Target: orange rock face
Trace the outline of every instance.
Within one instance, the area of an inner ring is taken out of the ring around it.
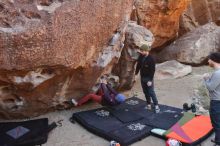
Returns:
[[[220,25],[220,1],[218,0],[191,0],[191,1],[187,9],[183,14],[181,18],[180,32],[181,35],[185,33],[193,30],[198,27],[198,26],[203,25],[209,22],[214,22],[218,25]]]
[[[218,0],[202,0],[198,1],[196,0],[192,0],[188,9],[189,12],[191,9],[196,21],[201,25],[203,25],[207,23],[212,21],[215,22],[220,22],[220,1]]]
[[[9,118],[17,118],[35,116],[56,108],[64,108],[67,106],[66,101],[72,98],[79,98],[87,93],[95,83],[98,77],[104,72],[110,72],[113,64],[119,59],[122,48],[121,44],[124,40],[124,34],[126,26],[126,22],[129,18],[132,8],[133,0],[120,0],[114,1],[110,0],[80,1],[58,0],[15,0],[17,1],[2,0],[0,4],[0,117]],[[112,40],[110,44],[108,40]]]
[[[134,14],[132,20],[133,19],[136,19],[140,25],[144,26],[150,30],[154,35],[155,39],[155,41],[153,45],[153,48],[159,47],[163,45],[167,42],[175,38],[177,35],[179,28],[179,20],[180,16],[185,9],[186,9],[188,4],[189,4],[190,0],[137,0],[135,4],[136,9],[134,13],[136,13],[136,18]]]

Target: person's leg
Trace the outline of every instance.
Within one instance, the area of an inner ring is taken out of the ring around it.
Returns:
[[[148,89],[146,88],[148,88],[146,83],[142,81],[141,80],[141,84],[143,91],[144,92],[147,103],[147,104],[151,104],[151,100],[150,96],[148,92]]]
[[[155,106],[158,105],[158,101],[154,90],[154,85],[152,82],[152,86],[147,86],[147,88],[146,88],[149,96],[151,97]]]
[[[220,145],[220,101],[213,101],[212,99],[210,106],[210,116],[212,124],[214,129],[215,135],[215,143],[219,145]]]
[[[94,94],[89,94],[83,97],[79,100],[77,105],[81,105],[85,103],[89,100],[91,99],[96,102],[101,103],[102,100],[102,96],[101,96]]]
[[[214,127],[214,121],[212,107],[213,109],[212,101],[210,101],[210,109],[209,110],[211,123],[214,129],[215,125]]]
[[[152,98],[154,104],[155,112],[158,113],[160,112],[160,108],[159,107],[157,98],[154,90],[154,87],[153,82],[151,86],[147,86],[148,93],[151,98]]]

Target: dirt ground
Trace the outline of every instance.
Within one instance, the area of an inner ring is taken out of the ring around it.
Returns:
[[[62,126],[57,128],[50,133],[47,143],[42,146],[109,146],[109,142],[89,132],[83,128],[77,123],[73,124],[69,122],[69,118],[71,117],[72,113],[85,110],[99,107],[99,105],[94,103],[89,103],[87,104],[76,109],[76,108],[66,111],[58,111],[41,116],[41,117],[45,117],[49,118],[49,122],[62,120]],[[191,98],[193,94],[193,89],[197,87],[200,83],[203,74],[211,71],[209,67],[195,67],[190,75],[177,79],[160,80],[155,80],[155,88],[158,99],[160,103],[177,107],[182,108],[183,103],[187,102],[191,104]],[[151,136],[142,140],[131,145],[132,146],[165,146],[165,141]],[[137,93],[140,98],[144,99],[140,83],[140,79],[137,77],[137,81],[134,86],[133,89],[124,93],[125,95],[130,96],[135,92]],[[202,142],[202,146],[211,146],[210,138],[203,143]]]

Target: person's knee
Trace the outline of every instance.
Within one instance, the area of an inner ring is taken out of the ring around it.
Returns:
[[[94,99],[95,97],[95,99],[101,96],[94,94],[89,94],[90,97]]]
[[[96,94],[91,93],[86,96],[94,96]]]
[[[145,96],[149,96],[148,92],[146,91],[144,91]]]
[[[154,91],[150,91],[148,92],[150,97],[155,98],[156,98],[156,95]]]

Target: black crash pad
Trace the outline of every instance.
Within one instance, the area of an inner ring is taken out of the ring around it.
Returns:
[[[123,103],[121,104],[116,106],[112,106],[111,109],[117,110],[122,109],[132,109],[130,110],[138,109],[142,107],[145,107],[146,106],[146,102],[141,99],[140,99],[136,97],[133,97],[128,99]]]
[[[139,114],[139,115],[144,117],[145,124],[152,127],[162,129],[167,130],[172,127],[175,123],[177,123],[182,116],[183,116],[182,111],[181,109],[164,105],[159,105],[160,107],[160,112],[157,114],[154,113],[154,111],[145,110],[147,109],[144,107],[138,108],[140,109],[134,109],[135,113]]]
[[[112,115],[122,122],[125,123],[133,122],[139,120],[143,119],[144,118],[143,116],[138,114],[132,110],[130,109],[123,109],[113,110],[111,109],[110,111]]]
[[[95,129],[97,132],[106,133],[119,128],[124,125],[123,124],[122,122],[112,115],[108,109],[108,108],[103,107],[105,108],[101,108],[93,110],[77,113],[76,113],[73,115],[74,119],[75,119],[80,123],[91,129]]]
[[[111,137],[110,140],[114,140],[118,142],[122,145],[126,145],[126,146],[144,138],[150,135],[151,133],[152,127],[149,126],[145,124],[145,121],[144,121],[140,120],[142,121],[131,122],[133,123],[126,124],[118,129],[116,129],[108,133]]]
[[[109,109],[105,108],[101,108],[99,109],[93,110],[79,113],[75,113],[72,118],[76,120],[78,122],[88,130],[93,133],[110,141],[114,140],[118,142],[123,146],[126,146],[135,142],[141,139],[150,135],[150,132],[153,128],[143,123],[146,121],[139,121],[124,123],[112,114],[111,114]]]
[[[88,130],[95,134],[100,136],[108,140],[115,140],[121,144],[122,146],[126,146],[131,144],[137,141],[150,135],[150,131],[154,128],[161,128],[168,129],[176,123],[182,116],[182,110],[177,108],[172,107],[163,105],[160,105],[161,109],[161,112],[157,114],[151,110],[152,111],[145,109],[146,103],[145,101],[135,97],[127,99],[123,104],[117,106],[109,107],[105,107],[97,109],[86,111],[75,113],[73,114],[72,118],[78,122],[84,127]]]

